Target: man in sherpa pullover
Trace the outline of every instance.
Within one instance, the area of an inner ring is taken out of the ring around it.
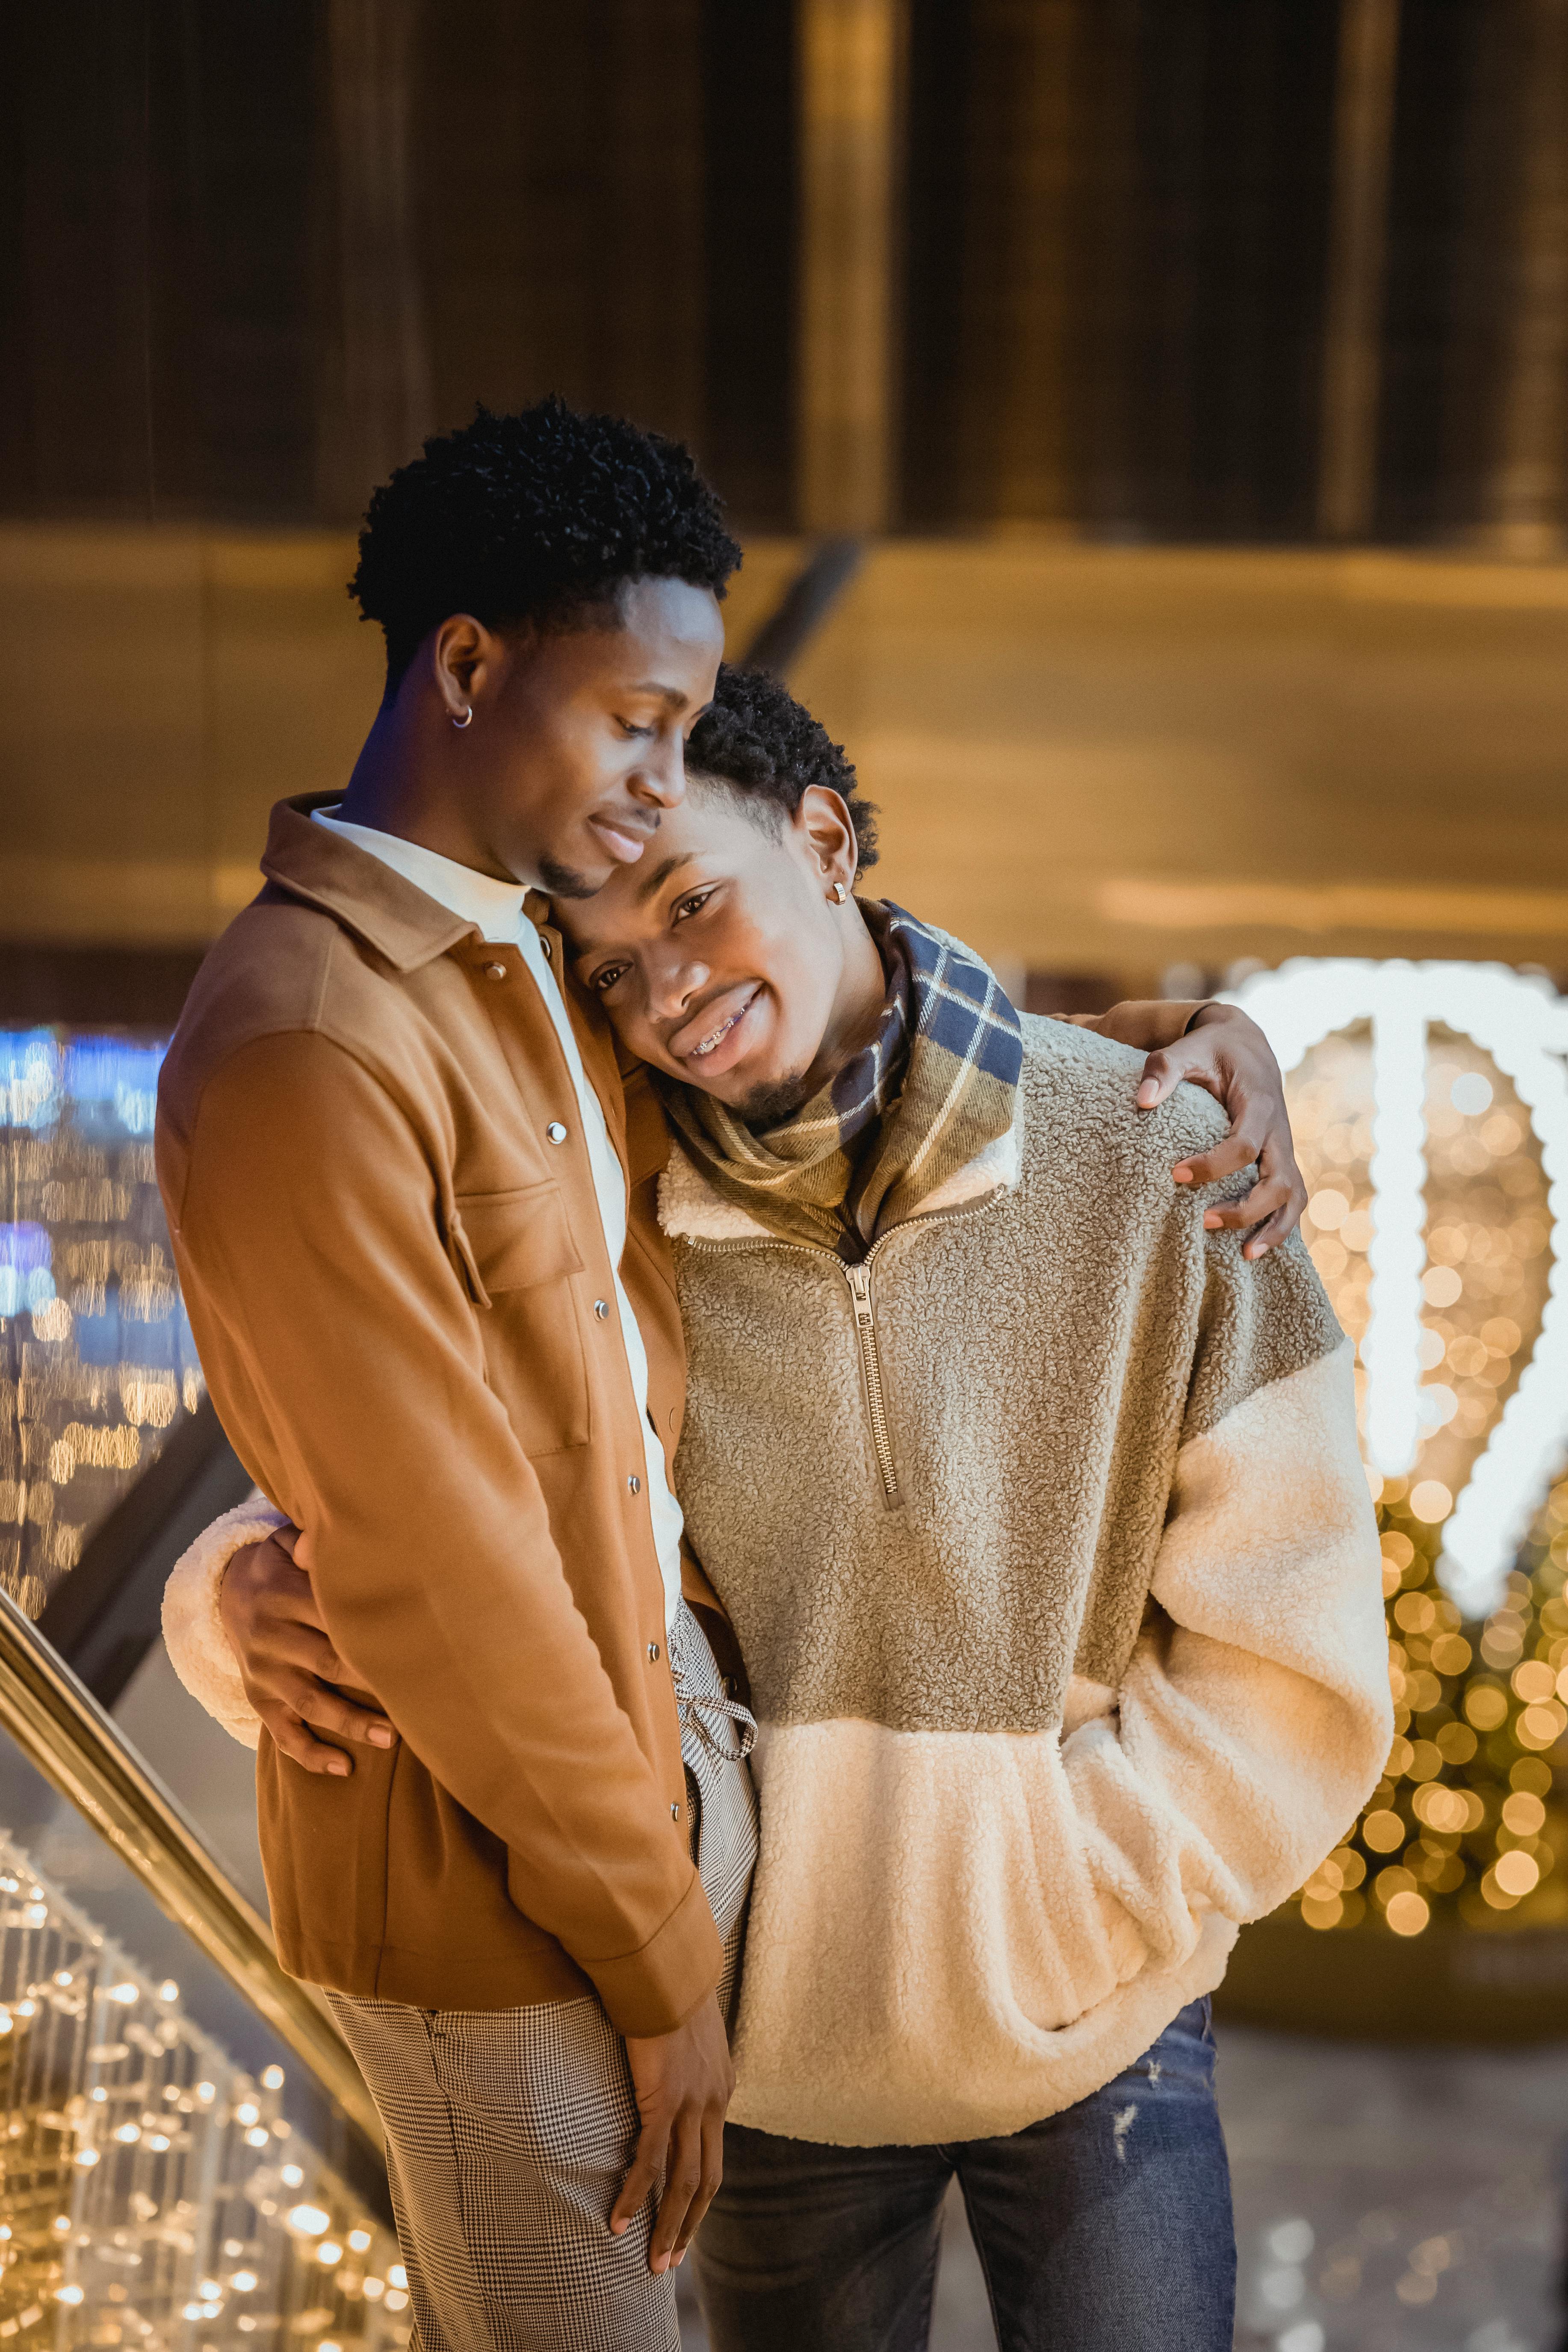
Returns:
[[[688,803],[661,825],[659,871],[563,912],[575,974],[652,1075],[676,1137],[659,1193],[688,1339],[689,1406],[676,1474],[693,1542],[740,1637],[757,1719],[762,1834],[741,1993],[725,2179],[696,2244],[708,2324],[721,2352],[910,2352],[924,2340],[943,2192],[962,2181],[1005,2351],[1214,2352],[1229,2344],[1234,2260],[1205,2007],[1241,1922],[1278,1905],[1345,1832],[1381,1769],[1392,1735],[1377,1542],[1355,1437],[1351,1353],[1299,1240],[1267,1254],[1209,1223],[1216,1196],[1172,1186],[1172,1158],[1208,1149],[1224,1116],[1190,1087],[1149,1118],[1131,1108],[1137,1058],[1102,1037],[1016,1013],[978,958],[899,909],[850,895],[871,839],[848,762],[779,686],[721,672],[715,708],[692,733]],[[783,1086],[794,1053],[812,1083]]]

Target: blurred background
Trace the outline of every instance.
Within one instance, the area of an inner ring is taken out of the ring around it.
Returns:
[[[429,433],[554,390],[685,437],[727,499],[747,560],[727,606],[731,656],[777,667],[852,751],[883,815],[879,889],[965,935],[1037,1012],[1227,989],[1264,1021],[1286,1066],[1312,1201],[1305,1234],[1361,1355],[1364,1452],[1381,1517],[1399,1737],[1368,1813],[1297,1899],[1245,1936],[1219,2011],[1248,2346],[1525,2352],[1562,2342],[1560,2137],[1568,2124],[1568,0],[71,0],[0,9],[0,2099],[11,2150],[0,2200],[0,2336],[66,2344],[392,2346],[407,2329],[370,2116],[312,2006],[270,1961],[246,1753],[194,1717],[162,1654],[156,1597],[177,1550],[246,1486],[215,1424],[174,1285],[149,1156],[157,1061],[205,947],[251,893],[270,803],[342,780],[380,695],[381,648],[342,592],[367,493]],[[955,2209],[939,2294],[938,2352],[991,2345],[983,2284]]]

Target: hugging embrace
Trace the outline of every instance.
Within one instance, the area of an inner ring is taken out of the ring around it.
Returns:
[[[971,950],[863,888],[875,836],[848,759],[776,681],[721,667],[721,596],[740,555],[684,450],[553,401],[434,441],[372,501],[353,593],[387,638],[386,695],[345,788],[275,809],[260,891],[203,965],[162,1076],[158,1165],[187,1306],[222,1422],[263,1497],[208,1530],[170,1580],[164,1627],[182,1678],[257,1755],[261,1839],[279,1957],[329,1997],[384,2118],[392,2189],[422,2352],[662,2352],[678,2345],[672,2273],[690,2244],[716,2352],[915,2352],[926,2342],[943,2195],[960,2182],[1005,2352],[1220,2352],[1231,2343],[1235,2252],[1206,2006],[1239,1925],[1279,1904],[1339,1841],[1379,1776],[1392,1735],[1377,1539],[1356,1446],[1351,1356],[1304,1251],[1278,1071],[1253,1024],[1224,1005],[1131,1004],[1079,1026],[1020,1013]]]

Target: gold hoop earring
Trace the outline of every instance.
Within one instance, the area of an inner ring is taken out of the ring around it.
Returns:
[[[840,905],[844,904],[847,898],[848,892],[845,884],[841,881],[836,881],[833,886],[833,892],[836,901]]]
[[[473,716],[472,704],[466,706],[464,714],[461,718],[452,717],[451,725],[459,731],[467,729],[471,723]]]

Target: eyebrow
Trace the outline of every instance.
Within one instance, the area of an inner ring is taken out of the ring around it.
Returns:
[[[682,866],[694,861],[697,852],[674,853],[665,857],[647,876],[640,878],[635,894],[637,903],[644,903],[657,892],[669,877]]]
[[[659,697],[673,709],[686,707],[689,698],[683,691],[670,685],[655,680],[643,680],[627,689],[633,693],[645,693]]]

